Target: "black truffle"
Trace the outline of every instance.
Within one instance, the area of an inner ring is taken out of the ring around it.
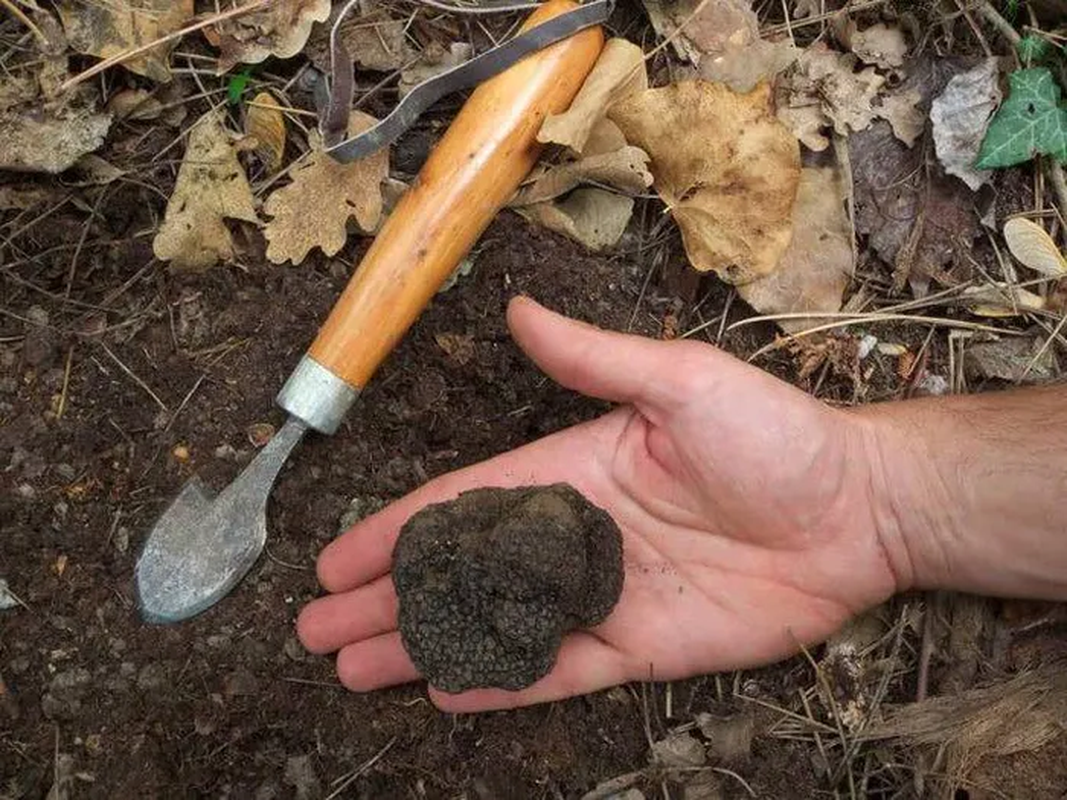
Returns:
[[[393,577],[399,599],[399,628],[405,648],[418,670],[434,687],[453,693],[484,686],[515,690],[529,686],[551,670],[564,632],[604,621],[618,600],[623,582],[621,533],[611,517],[565,483],[545,487],[496,488],[469,490],[452,501],[426,507],[411,518],[402,529],[393,552]]]

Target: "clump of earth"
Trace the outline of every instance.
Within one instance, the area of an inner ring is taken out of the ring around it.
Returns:
[[[611,517],[565,483],[543,487],[493,488],[470,490],[451,501],[425,507],[404,525],[393,552],[393,577],[399,599],[399,627],[405,649],[422,675],[436,688],[453,693],[475,688],[524,689],[548,673],[554,665],[564,633],[575,629],[592,627],[604,621],[617,603],[623,584],[622,541],[620,530]]]

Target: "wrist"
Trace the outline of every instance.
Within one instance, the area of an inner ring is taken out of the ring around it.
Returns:
[[[1033,599],[1067,599],[1067,532],[1060,501],[1067,489],[1067,391],[1049,388],[872,405],[857,412],[866,436],[871,475],[870,496],[877,534],[901,589],[926,588]]]
[[[904,410],[905,403],[869,405],[856,410],[862,434],[865,461],[868,466],[868,496],[876,537],[900,592],[941,586],[948,559],[945,544],[954,540],[953,502],[958,500],[939,471],[934,456],[928,449],[932,444]]]

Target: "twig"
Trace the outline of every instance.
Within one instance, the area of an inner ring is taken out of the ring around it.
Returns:
[[[175,31],[146,44],[126,50],[102,61],[65,81],[59,88],[60,92],[65,91],[106,70],[113,66],[123,63],[161,45],[189,34],[224,21],[238,17],[259,9],[269,4],[273,0],[254,0],[250,3],[227,11],[214,14],[198,22]]]
[[[123,372],[151,397],[154,402],[165,412],[169,413],[169,409],[150,387],[128,367],[102,342],[98,342],[98,344],[108,356]]]
[[[24,14],[18,7],[8,0],[0,0],[0,4],[14,16],[19,21],[26,26],[39,42],[43,48],[50,48],[50,42],[37,25]]]
[[[1009,41],[1013,48],[1021,41],[1021,36],[1014,28],[993,6],[988,0],[979,0],[974,8],[1005,38]]]
[[[64,370],[61,391],[56,410],[56,421],[63,417],[67,404],[70,374],[71,376],[72,361],[74,350],[74,345],[71,345],[68,350]]]
[[[806,17],[799,20],[795,20],[766,28],[764,32],[767,36],[790,32],[798,28],[822,23],[833,18],[839,11],[833,11]],[[848,6],[848,11],[855,12],[866,10],[886,4],[889,0],[868,0],[855,3]]]
[[[394,736],[379,752],[366,761],[350,774],[336,780],[334,784],[339,784],[336,789],[327,796],[324,800],[332,800],[337,797],[353,782],[361,775],[371,768],[378,760],[380,760],[397,741],[397,737]]]

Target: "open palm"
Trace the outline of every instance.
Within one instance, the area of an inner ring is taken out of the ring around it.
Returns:
[[[871,445],[860,418],[830,408],[786,384],[707,345],[690,342],[661,342],[606,332],[556,315],[522,298],[509,307],[509,322],[516,340],[546,372],[566,387],[625,404],[604,416],[433,481],[350,530],[324,550],[317,565],[320,582],[332,594],[308,604],[299,617],[298,632],[307,649],[320,653],[338,651],[337,670],[344,685],[361,692],[418,678],[397,630],[397,600],[389,572],[393,544],[401,526],[416,510],[474,487],[569,483],[614,517],[624,534],[625,583],[619,604],[602,626],[565,636],[557,663],[548,675],[524,691],[476,690],[453,696],[430,688],[434,703],[448,711],[473,711],[530,704],[588,692],[634,679],[666,680],[771,662],[830,635],[851,615],[888,597],[899,588],[870,511]]]

